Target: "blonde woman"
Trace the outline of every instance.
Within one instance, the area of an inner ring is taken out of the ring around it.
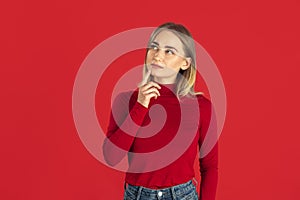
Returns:
[[[211,122],[212,107],[210,101],[201,93],[195,93],[194,88],[196,76],[196,58],[194,42],[190,33],[183,25],[172,23],[165,23],[158,27],[152,34],[149,41],[145,59],[145,64],[143,74],[143,80],[136,91],[122,93],[117,96],[113,104],[112,112],[107,133],[107,138],[103,146],[104,156],[108,164],[115,165],[119,163],[127,152],[128,156],[129,169],[125,178],[125,185],[124,200],[150,200],[154,199],[177,200],[188,199],[215,200],[218,177],[218,148],[217,143],[205,157],[199,158],[201,178],[199,194],[197,194],[194,167],[194,162],[197,155],[197,148],[201,147]],[[167,145],[173,146],[159,156],[160,158],[148,156],[150,151],[156,153]],[[164,107],[164,112],[150,112],[158,105]],[[183,136],[178,143],[172,143],[179,133]],[[136,154],[145,155],[139,158]]]

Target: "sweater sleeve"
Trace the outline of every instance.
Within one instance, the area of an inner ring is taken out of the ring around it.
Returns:
[[[203,97],[200,101],[200,135],[199,139],[200,155],[200,173],[201,177],[200,190],[200,200],[215,200],[217,187],[218,177],[218,143],[217,124],[214,110],[211,102],[207,99]]]
[[[142,125],[144,118],[148,112],[147,108],[143,106],[135,100],[129,112],[129,102],[130,96],[126,93],[120,93],[115,99],[113,104],[108,127],[107,132],[107,136],[103,144],[103,151],[104,157],[107,163],[112,166],[118,164],[127,153],[130,149],[134,141],[135,136],[138,131],[139,127]]]

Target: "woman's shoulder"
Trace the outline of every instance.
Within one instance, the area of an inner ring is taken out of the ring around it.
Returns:
[[[200,94],[196,94],[197,99],[200,107],[206,106],[204,107],[210,107],[211,105],[211,100],[202,93],[198,93]]]
[[[195,95],[199,101],[208,102],[210,102],[210,99],[203,93],[196,93]]]

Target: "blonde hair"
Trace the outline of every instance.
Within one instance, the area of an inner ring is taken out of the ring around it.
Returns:
[[[191,62],[190,67],[185,70],[180,69],[180,70],[177,76],[176,87],[176,96],[179,98],[185,96],[194,96],[198,94],[202,94],[204,93],[194,91],[194,87],[196,79],[196,72],[197,74],[196,65],[196,57],[195,46],[194,41],[190,33],[183,25],[170,22],[161,25],[153,31],[153,32],[150,37],[148,44],[148,46],[151,44],[158,34],[164,30],[166,30],[170,31],[176,35],[180,40],[183,46],[184,53],[185,55],[183,56],[191,58]],[[147,69],[146,64],[144,66],[143,73],[143,77],[144,79],[147,72]],[[152,80],[152,76],[151,76],[147,79],[149,80],[143,80],[147,82],[151,80]],[[145,59],[145,63],[146,63],[147,54],[148,52],[148,48],[146,54]]]

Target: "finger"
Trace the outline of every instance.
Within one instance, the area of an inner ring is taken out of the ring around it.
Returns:
[[[148,88],[154,87],[160,89],[161,89],[161,86],[160,85],[156,83],[151,81],[151,82],[148,83],[141,87],[141,90],[144,91],[150,89]]]
[[[149,84],[159,89],[161,89],[161,87],[158,83],[151,81],[147,84]]]
[[[148,70],[148,72],[146,74],[145,79],[148,80],[148,78],[149,78],[151,74],[151,69],[152,71],[151,66]]]
[[[151,69],[152,68],[148,69],[148,71],[145,76],[140,85],[142,86],[146,84],[151,74]]]
[[[147,95],[146,93],[145,98],[151,100],[149,99],[153,98],[157,99],[158,95],[154,92],[148,94]]]
[[[146,95],[154,92],[155,93],[159,96],[160,96],[160,94],[157,88],[153,87],[151,88],[147,89],[149,90],[142,91],[143,95]]]

